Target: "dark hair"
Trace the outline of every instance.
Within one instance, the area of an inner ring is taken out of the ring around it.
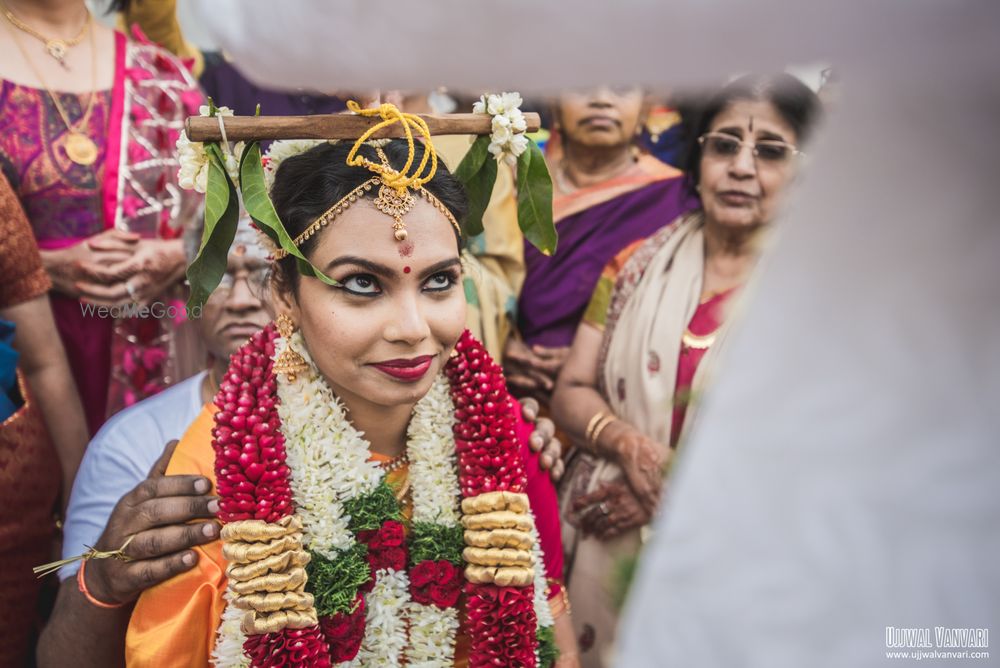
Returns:
[[[295,238],[334,204],[374,175],[368,168],[347,165],[346,160],[352,146],[349,141],[336,144],[323,143],[303,153],[284,160],[276,172],[271,196],[276,212],[291,237]],[[467,212],[468,202],[463,186],[453,176],[439,158],[436,174],[423,187],[446,207],[460,224]],[[396,138],[382,147],[392,167],[401,170],[407,159],[409,151],[406,140]],[[279,281],[293,289],[297,288],[299,275],[294,257],[288,256],[277,262],[276,270]],[[366,144],[359,151],[360,155],[376,163],[380,161],[374,147]],[[321,235],[316,234],[304,242],[299,248],[306,255]],[[425,149],[422,143],[416,142],[414,168],[418,165]],[[373,189],[363,195],[371,200],[378,196],[377,189]],[[385,233],[392,233],[389,220],[385,225]],[[456,237],[461,248],[461,239],[456,230]]]
[[[689,101],[688,110],[685,115],[685,150],[682,166],[686,174],[686,183],[691,193],[696,195],[696,187],[700,180],[700,165],[702,153],[698,138],[708,130],[717,115],[736,100],[760,100],[770,102],[794,131],[799,145],[805,142],[820,112],[820,103],[818,97],[796,77],[786,73],[770,76],[746,75],[731,82],[714,94],[699,102]]]

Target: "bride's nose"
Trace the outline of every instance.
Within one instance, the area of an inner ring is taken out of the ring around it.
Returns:
[[[415,295],[405,295],[398,298],[395,302],[395,310],[384,328],[384,338],[391,342],[398,342],[413,345],[422,341],[430,335],[430,329],[427,319],[419,302],[419,297]]]

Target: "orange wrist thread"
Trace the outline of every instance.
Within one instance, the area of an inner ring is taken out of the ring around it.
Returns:
[[[116,603],[112,604],[103,602],[95,598],[89,591],[86,585],[85,578],[85,569],[88,562],[85,558],[81,563],[77,576],[78,589],[91,604],[99,608],[106,609],[116,609],[124,607],[127,603]]]

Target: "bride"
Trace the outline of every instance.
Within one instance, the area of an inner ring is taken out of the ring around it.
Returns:
[[[205,475],[216,483],[222,539],[197,548],[197,567],[144,592],[133,611],[125,651],[129,666],[326,666],[330,665],[513,666],[552,665],[561,649],[560,665],[576,665],[574,642],[561,587],[562,554],[554,489],[525,444],[529,433],[505,388],[500,369],[464,328],[465,315],[459,223],[468,204],[461,186],[420,142],[390,141],[350,144],[325,143],[281,161],[270,193],[275,210],[298,249],[335,285],[301,274],[295,257],[275,248],[272,283],[278,318],[236,353],[213,406],[195,422],[177,446],[166,473]]]

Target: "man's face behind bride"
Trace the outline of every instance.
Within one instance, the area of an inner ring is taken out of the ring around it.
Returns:
[[[409,237],[401,243],[394,238],[391,218],[377,210],[370,199],[361,199],[321,230],[307,254],[313,264],[340,285],[333,287],[315,278],[300,277],[295,287],[280,285],[279,302],[299,327],[313,360],[331,387],[352,412],[414,404],[428,392],[464,328],[466,307],[455,231],[448,219],[420,196],[404,219]]]

